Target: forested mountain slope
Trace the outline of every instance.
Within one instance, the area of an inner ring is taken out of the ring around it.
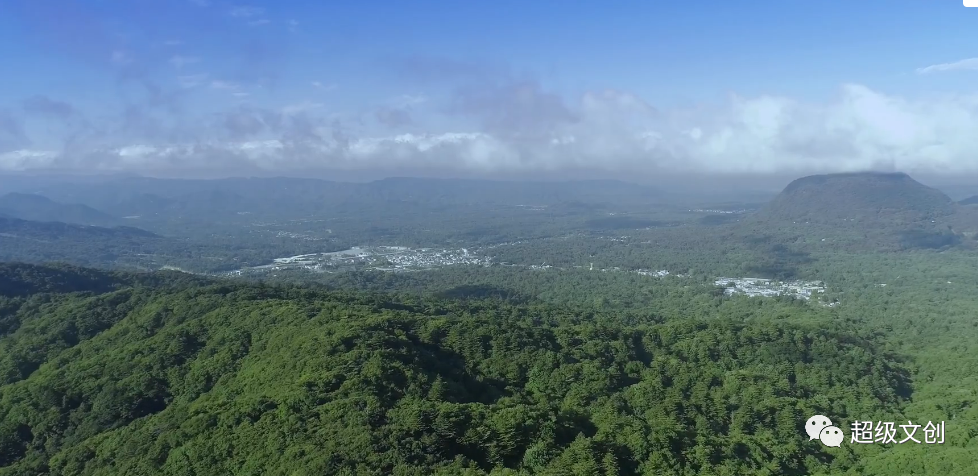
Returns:
[[[558,306],[475,300],[435,300],[205,281],[168,275],[108,274],[85,269],[3,265],[0,316],[5,324],[0,337],[0,475],[219,474],[565,474],[576,475],[809,474],[853,468],[863,448],[826,448],[802,435],[803,422],[813,413],[830,414],[843,426],[853,418],[894,418],[912,392],[905,370],[873,337],[825,321],[806,325],[806,306],[775,302],[796,318],[725,317],[706,308],[701,315],[674,315],[651,308],[641,312],[576,311]]]

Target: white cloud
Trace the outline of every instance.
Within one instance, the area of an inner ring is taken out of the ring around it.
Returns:
[[[224,90],[237,90],[241,88],[239,84],[232,82],[221,80],[213,80],[210,84],[211,88],[215,89]]]
[[[325,84],[319,81],[312,81],[310,84],[315,88],[325,91],[330,91],[336,89],[338,86],[335,84],[329,83],[331,84]]]
[[[974,70],[978,70],[978,58],[970,58],[954,62],[932,65],[925,67],[919,68],[915,71],[919,74],[930,74],[934,73],[955,71]]]
[[[282,114],[290,115],[322,108],[324,104],[312,102],[307,101],[299,103],[286,106],[281,109]]]
[[[844,85],[833,99],[826,102],[806,102],[781,96],[733,97],[708,107],[657,110],[635,95],[618,91],[589,92],[570,104],[530,87],[510,88],[514,95],[481,94],[478,101],[464,102],[458,112],[484,126],[467,131],[396,135],[353,133],[347,125],[333,122],[316,103],[293,104],[274,111],[258,111],[262,121],[227,143],[214,139],[225,136],[201,122],[196,141],[162,145],[144,144],[142,149],[125,148],[132,145],[120,139],[115,146],[94,151],[72,150],[64,154],[39,151],[18,151],[0,155],[0,168],[17,169],[82,166],[134,170],[169,168],[191,168],[198,164],[224,164],[230,170],[237,164],[284,170],[293,167],[372,169],[406,166],[447,170],[526,172],[580,168],[601,169],[625,173],[660,170],[721,173],[849,171],[890,168],[906,171],[978,172],[978,95],[950,95],[910,98],[887,95],[860,85]],[[239,93],[235,83],[211,81],[210,87]]]
[[[289,31],[294,33],[298,31],[299,23],[298,21],[294,19],[290,19],[287,24]]]
[[[131,56],[126,51],[120,50],[116,50],[112,52],[110,59],[111,59],[112,63],[119,65],[124,65],[130,63],[132,60]]]
[[[243,98],[248,97],[252,94],[246,90],[250,89],[243,84],[231,81],[214,79],[209,82],[208,84],[211,89],[225,93],[237,98]]]
[[[0,153],[0,170],[11,171],[23,171],[48,168],[54,166],[59,157],[59,153],[52,151],[16,150],[4,153]]]
[[[192,64],[200,62],[200,59],[196,57],[191,57],[176,55],[169,59],[170,64],[178,69],[182,69],[185,65]]]
[[[253,26],[258,26],[265,25],[270,23],[270,20],[266,19],[256,19],[258,20],[253,20],[248,22],[248,25]]]
[[[265,11],[264,8],[249,6],[239,6],[233,7],[230,11],[230,15],[236,17],[244,17],[244,18],[263,15]]]
[[[413,95],[406,94],[399,96],[392,101],[392,106],[400,108],[405,108],[414,106],[422,104],[427,102],[428,98],[422,95]]]
[[[191,88],[205,84],[208,78],[208,74],[195,74],[191,75],[182,75],[177,77],[177,81],[182,87],[187,88]]]

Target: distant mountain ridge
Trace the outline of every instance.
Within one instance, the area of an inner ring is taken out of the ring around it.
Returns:
[[[978,204],[978,195],[976,195],[964,199],[958,202],[961,205],[973,205]]]
[[[390,178],[365,183],[339,182],[314,179],[280,177],[276,178],[235,178],[208,180],[130,178],[92,183],[86,182],[37,185],[32,189],[52,200],[67,203],[81,203],[118,217],[139,216],[165,216],[206,219],[243,213],[279,218],[288,217],[296,218],[320,213],[324,210],[344,208],[348,210],[360,207],[382,207],[401,208],[415,206],[453,207],[462,205],[499,206],[576,204],[599,205],[609,203],[643,204],[661,201],[661,194],[652,187],[610,180],[596,180],[564,182],[499,181],[470,179]]]
[[[20,193],[15,192],[0,196],[0,216],[32,221],[51,222],[60,222],[87,225],[109,225],[116,224],[118,220],[110,215],[83,204],[75,203],[69,204],[56,202],[47,197],[38,194]]]

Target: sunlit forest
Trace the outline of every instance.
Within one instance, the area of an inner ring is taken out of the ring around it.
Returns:
[[[712,293],[708,283],[659,280],[621,274],[562,275],[533,272],[465,277],[464,269],[398,278],[411,282],[376,281],[376,290],[350,292],[345,284],[307,285],[214,281],[178,273],[131,274],[70,267],[4,266],[0,355],[3,474],[454,474],[899,474],[911,467],[924,474],[967,474],[975,463],[971,440],[978,430],[972,403],[978,383],[972,373],[975,326],[968,285],[976,282],[972,257],[936,265],[933,254],[890,257],[841,257],[824,265],[843,296],[835,309],[789,299],[761,299]],[[812,414],[828,414],[845,430],[854,420],[947,420],[947,442],[942,445],[846,445],[836,450],[802,437],[804,420]]]

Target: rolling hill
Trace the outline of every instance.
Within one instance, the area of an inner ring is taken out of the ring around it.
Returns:
[[[267,263],[276,257],[333,249],[321,242],[304,240],[282,241],[257,239],[251,240],[228,237],[202,236],[193,238],[158,234],[139,228],[126,226],[104,227],[53,222],[42,222],[0,217],[0,261],[19,261],[33,263],[58,262],[84,266],[148,270],[173,267],[194,272],[219,272]]]
[[[167,247],[167,239],[144,230],[130,227],[103,227],[72,224],[60,222],[42,222],[0,217],[0,260],[38,262],[59,261],[96,266],[109,264],[126,255],[149,254]]]
[[[118,219],[84,204],[68,204],[56,202],[42,195],[22,193],[10,193],[0,197],[0,216],[32,221],[51,222],[61,222],[75,224],[104,226],[118,224]]]

